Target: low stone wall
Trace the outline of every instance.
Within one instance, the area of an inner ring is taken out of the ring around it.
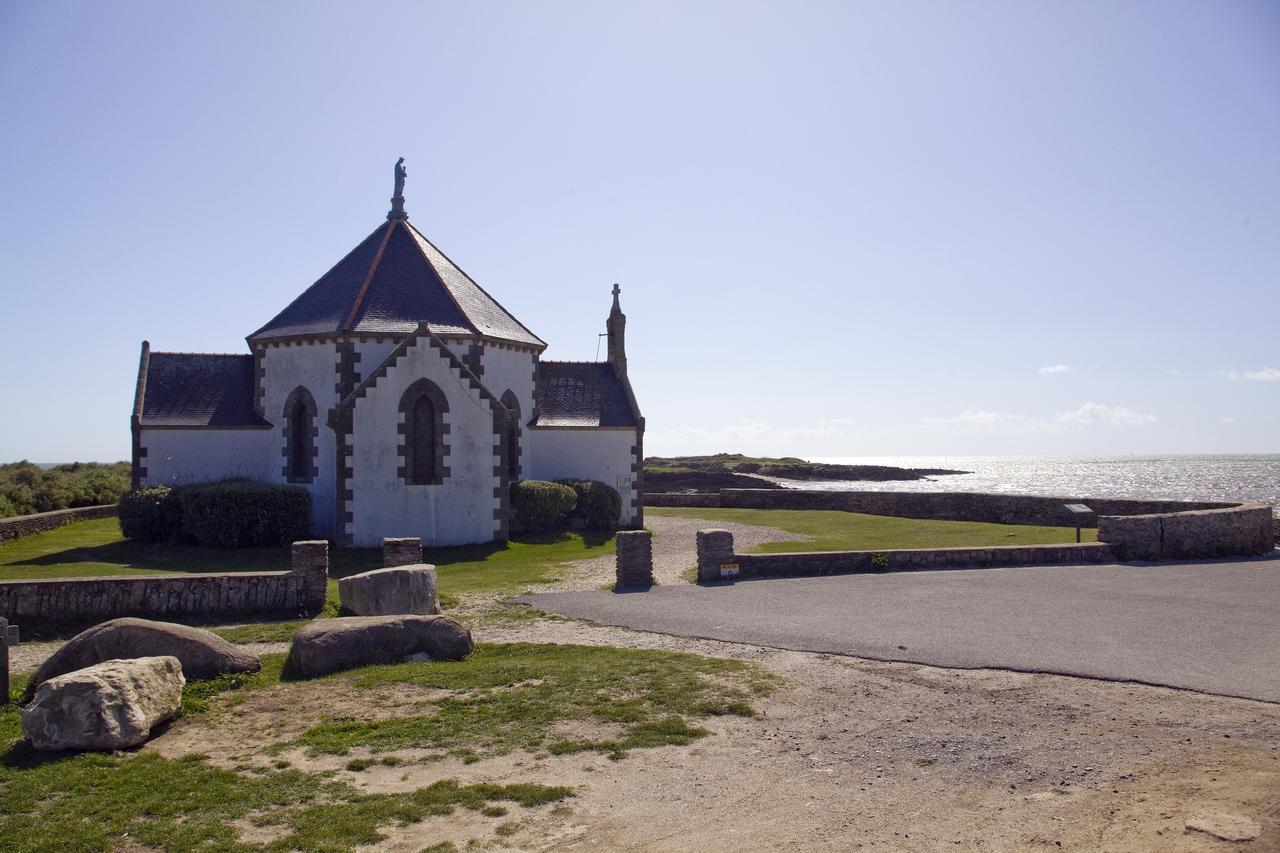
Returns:
[[[924,571],[1109,563],[1115,561],[1116,555],[1109,545],[1101,542],[1076,545],[1004,546],[985,548],[954,548],[881,551],[785,553],[734,555],[733,561],[739,565],[739,576],[745,578],[778,578],[885,572]]]
[[[1072,527],[1097,527],[1097,517],[1107,515],[1132,515],[1232,508],[1241,504],[1226,502],[1192,502],[1146,499],[1057,497],[980,493],[852,491],[725,489],[719,493],[719,505],[728,508],[763,509],[833,510],[899,517]],[[1092,514],[1076,515],[1065,509],[1066,503],[1084,503],[1094,510]]]
[[[727,530],[709,529],[697,533],[699,582],[712,582],[721,579],[721,567],[727,564],[737,565],[737,578],[748,579],[802,577],[848,574],[938,570],[1110,563],[1116,560],[1116,552],[1106,543],[1023,546],[832,552],[799,552],[760,554],[735,554],[732,534]]]
[[[102,506],[81,507],[0,519],[0,543],[25,536],[58,528],[71,522],[116,516],[118,512],[117,505],[100,505]]]
[[[721,507],[720,493],[650,493],[643,496],[644,506],[661,507]]]
[[[1275,546],[1275,524],[1270,506],[1265,504],[1241,504],[1226,508],[1168,513],[1121,516],[1105,516],[1099,519],[1098,538],[1112,545],[1121,560],[1166,560],[1258,555],[1269,553]]]
[[[283,572],[250,572],[0,581],[0,615],[27,631],[43,627],[95,623],[122,616],[152,617],[174,621],[207,621],[220,618],[235,619],[266,616],[310,616],[319,612],[325,604],[328,575],[328,543],[323,541],[293,543],[292,570]]]

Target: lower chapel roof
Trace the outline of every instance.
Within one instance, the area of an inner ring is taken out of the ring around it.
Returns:
[[[144,352],[140,391],[142,395],[140,425],[144,427],[203,428],[267,427],[271,425],[254,411],[254,364],[252,355]],[[536,371],[534,427],[618,428],[638,427],[638,415],[630,404],[625,387],[609,363],[540,361]]]

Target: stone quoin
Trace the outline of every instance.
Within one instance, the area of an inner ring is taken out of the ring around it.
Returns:
[[[403,191],[406,174],[402,159],[395,167],[395,195],[387,219],[275,317],[247,337],[248,354],[153,353],[148,342],[142,344],[132,417],[134,485],[176,484],[236,477],[306,488],[313,498],[313,533],[346,544],[377,546],[384,537],[417,537],[427,547],[506,539],[509,526],[509,487],[513,479],[593,479],[616,488],[622,499],[622,526],[642,527],[642,463],[644,422],[628,377],[620,288],[614,284],[607,324],[608,358],[601,362],[542,361],[547,344],[522,324],[409,222]]]

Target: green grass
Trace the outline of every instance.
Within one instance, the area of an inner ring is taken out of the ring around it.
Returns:
[[[708,732],[692,724],[694,719],[720,715],[753,716],[750,698],[769,692],[775,679],[753,664],[683,653],[567,645],[506,644],[481,646],[464,662],[426,662],[373,667],[340,676],[346,690],[368,689],[389,684],[409,684],[451,691],[451,695],[434,702],[429,712],[385,720],[335,719],[310,728],[297,739],[277,747],[302,746],[317,754],[344,754],[355,747],[377,752],[414,748],[494,754],[519,749],[533,751],[544,748],[555,754],[592,750],[620,759],[631,749],[688,743]],[[605,724],[611,733],[607,737],[550,740],[549,731],[555,724],[577,721]]]
[[[284,570],[290,567],[289,548],[212,549],[186,545],[137,543],[122,538],[116,518],[77,522],[61,528],[0,544],[0,580],[149,574],[183,572],[220,572]],[[424,553],[424,561],[437,565],[441,597],[483,592],[501,592],[556,580],[564,563],[613,553],[613,538],[610,534],[570,532],[517,536],[508,542],[430,549]],[[382,566],[380,549],[332,548],[330,575],[335,579]]]
[[[276,850],[339,851],[384,840],[380,827],[405,824],[463,809],[493,815],[505,803],[531,809],[574,796],[569,787],[525,783],[512,785],[464,784],[448,779],[406,793],[366,794],[325,774],[306,774],[278,761],[274,767],[241,771],[218,768],[200,754],[169,760],[153,753],[38,753],[21,741],[20,710],[15,702],[0,707],[0,838],[5,851],[108,851],[124,846],[171,850],[203,849],[221,851]],[[184,692],[184,713],[199,713],[212,694],[230,689],[249,690],[271,685],[278,677],[278,662],[238,684],[193,681]],[[278,839],[263,845],[242,843],[231,822],[239,820],[277,829]],[[16,701],[26,678],[17,678],[12,694]]]
[[[1070,543],[1076,541],[1074,528],[913,519],[833,511],[730,509],[724,508],[663,508],[646,508],[647,515],[705,519],[711,522],[732,522],[772,527],[812,537],[811,541],[767,542],[755,548],[754,552],[885,550],[953,547],[979,547]],[[1096,530],[1082,530],[1082,541],[1096,542]]]

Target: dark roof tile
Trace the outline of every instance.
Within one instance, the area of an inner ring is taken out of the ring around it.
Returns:
[[[237,355],[152,352],[148,360],[141,418],[141,426],[230,427],[262,427],[269,426],[253,409],[254,393],[253,356]]]
[[[543,427],[636,427],[637,423],[627,399],[625,388],[609,363],[539,361],[537,371],[537,382],[535,392],[536,415],[533,425]]]
[[[425,322],[436,334],[480,334],[544,349],[545,343],[531,333],[407,221],[392,220],[380,226],[354,250],[265,326],[248,337],[253,341],[344,332],[383,334],[410,334]]]

